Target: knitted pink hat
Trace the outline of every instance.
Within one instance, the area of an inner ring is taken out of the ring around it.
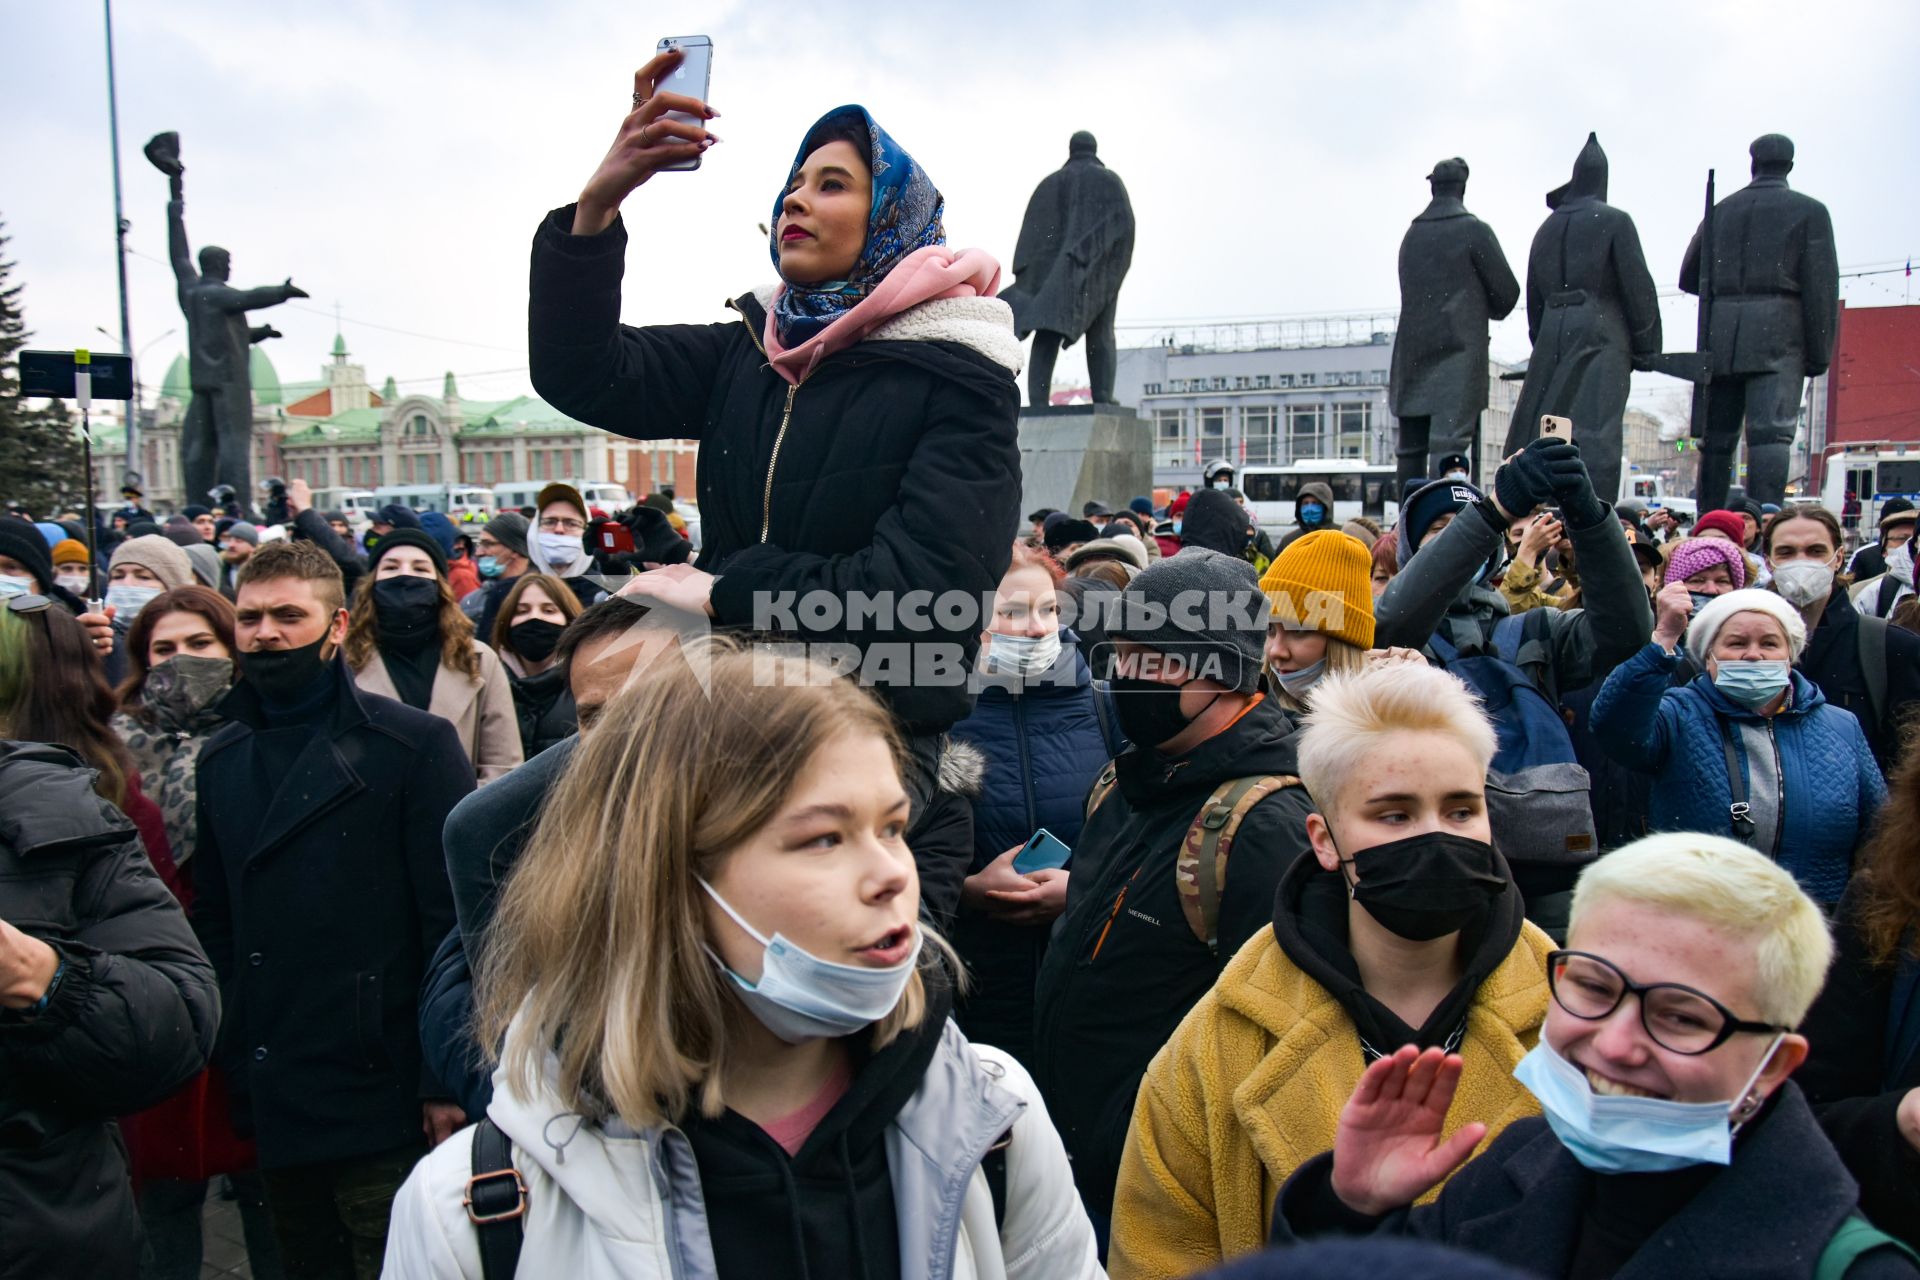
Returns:
[[[1740,548],[1734,544],[1718,538],[1692,538],[1678,544],[1670,556],[1664,578],[1665,583],[1682,582],[1703,570],[1719,564],[1726,564],[1735,590],[1746,586],[1746,564]]]

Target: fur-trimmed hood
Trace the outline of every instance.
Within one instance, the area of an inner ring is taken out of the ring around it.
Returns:
[[[944,341],[964,346],[1005,369],[1017,378],[1024,366],[1024,348],[1014,334],[1012,310],[1008,304],[996,297],[935,298],[915,305],[882,323],[864,339],[869,342],[894,341]],[[770,284],[756,288],[752,295],[764,314],[771,309],[778,285]]]
[[[983,752],[971,743],[961,739],[949,737],[944,741],[938,762],[936,776],[938,788],[942,791],[971,798],[977,798],[982,792],[988,763]]]

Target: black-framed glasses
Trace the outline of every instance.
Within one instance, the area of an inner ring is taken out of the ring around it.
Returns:
[[[1643,1027],[1654,1041],[1671,1052],[1689,1056],[1711,1052],[1737,1033],[1779,1034],[1791,1028],[1740,1019],[1713,997],[1687,986],[1672,983],[1636,984],[1616,966],[1600,956],[1578,951],[1556,950],[1547,955],[1549,987],[1555,1001],[1570,1016],[1594,1022],[1611,1016],[1629,994],[1638,999]]]
[[[21,614],[35,614],[49,609],[57,602],[49,597],[32,593],[24,593],[8,597],[6,603],[10,611]]]

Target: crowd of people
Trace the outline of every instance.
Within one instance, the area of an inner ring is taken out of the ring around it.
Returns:
[[[945,245],[940,194],[915,159],[857,106],[809,128],[774,204],[769,246],[781,287],[738,297],[727,325],[622,326],[623,204],[651,174],[714,146],[708,105],[654,89],[673,52],[636,76],[634,108],[578,201],[543,218],[533,243],[529,340],[535,386],[565,412],[612,433],[699,439],[704,541],[697,555],[663,496],[600,513],[563,483],[467,532],[435,514],[383,508],[363,536],[289,484],[284,512],[124,512],[107,526],[0,519],[0,1276],[196,1276],[209,1187],[237,1198],[256,1277],[1144,1277],[1356,1274],[1881,1277],[1920,1275],[1920,780],[1909,511],[1887,511],[1869,548],[1816,505],[1718,510],[1691,522],[1600,498],[1575,444],[1542,438],[1505,461],[1484,493],[1454,474],[1411,487],[1386,528],[1306,485],[1289,530],[1261,530],[1223,461],[1173,499],[1019,514],[1017,347],[991,258]]]

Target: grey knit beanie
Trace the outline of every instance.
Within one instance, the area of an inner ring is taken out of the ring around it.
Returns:
[[[496,516],[484,525],[484,532],[517,555],[524,557],[528,555],[528,534],[530,523],[526,517],[516,512],[506,512]]]
[[[1251,563],[1202,547],[1188,547],[1140,572],[1122,593],[1108,633],[1112,638],[1135,642],[1162,653],[1185,658],[1201,673],[1241,693],[1258,689],[1269,609]]]

